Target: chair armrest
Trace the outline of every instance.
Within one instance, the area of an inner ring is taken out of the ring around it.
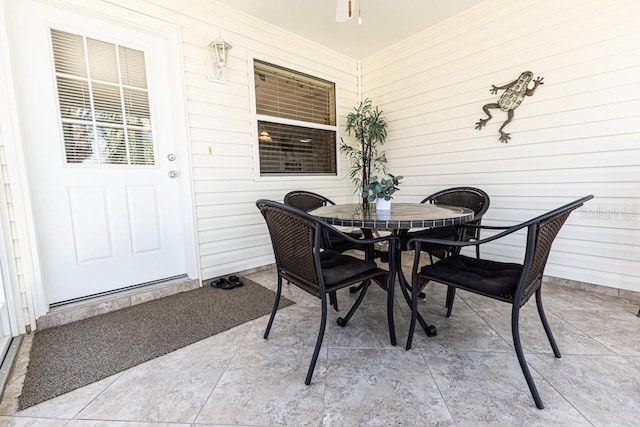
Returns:
[[[470,228],[482,229],[493,230],[506,230],[510,228],[512,226],[499,226],[479,225],[469,225],[463,224],[466,226]]]
[[[524,228],[530,225],[530,221],[506,228],[505,231],[483,239],[472,241],[455,241],[443,239],[431,238],[419,238],[419,237],[410,239],[407,243],[407,247],[411,249],[415,247],[418,251],[422,244],[438,245],[442,246],[457,247],[478,246],[501,238]],[[485,228],[487,227],[481,226],[477,228]],[[493,228],[494,229],[500,229],[503,227]]]
[[[498,230],[503,229],[503,231],[487,238],[474,241],[453,241],[430,238],[413,238],[407,242],[407,248],[415,247],[419,250],[421,244],[423,243],[440,245],[452,247],[478,246],[496,240],[513,233],[526,227],[530,233],[535,226],[542,221],[563,212],[570,212],[582,206],[587,201],[592,199],[594,195],[588,195],[530,220],[510,227],[480,226],[481,229],[491,229]]]

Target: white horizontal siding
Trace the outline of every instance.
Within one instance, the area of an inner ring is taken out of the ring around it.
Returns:
[[[176,24],[181,29],[185,87],[189,130],[195,213],[201,277],[206,279],[273,263],[272,250],[264,222],[255,204],[258,198],[281,200],[287,192],[296,189],[309,189],[339,200],[351,198],[352,186],[341,170],[340,177],[285,179],[257,179],[256,140],[251,93],[252,57],[323,78],[336,83],[339,120],[343,122],[343,118],[357,102],[357,65],[355,61],[213,1],[197,0],[178,2],[171,0],[134,1],[112,0],[112,2],[152,17]],[[208,44],[220,34],[231,46],[226,85],[207,81],[205,63],[211,53]]]
[[[549,275],[640,292],[640,147],[638,143],[640,130],[640,2],[632,0],[608,2],[598,0],[536,1],[489,0],[362,62],[362,92],[383,109],[389,121],[389,138],[386,145],[392,172],[407,177],[396,197],[399,201],[418,201],[438,189],[461,185],[479,186],[491,196],[491,206],[484,220],[486,224],[516,224],[589,193],[597,197],[572,215],[557,239],[545,273]],[[493,118],[483,130],[475,130],[475,123],[485,116],[481,106],[496,102],[503,91],[491,95],[491,85],[500,86],[514,80],[526,70],[544,78],[544,83],[514,111],[514,120],[503,129],[512,136],[507,144],[498,141],[498,129],[508,116],[498,109],[490,110]],[[521,240],[515,238],[487,247],[485,255],[513,261],[522,256]]]

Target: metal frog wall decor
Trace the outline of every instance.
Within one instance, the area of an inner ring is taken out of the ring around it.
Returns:
[[[521,103],[525,96],[532,96],[538,86],[543,84],[543,77],[538,77],[533,81],[534,87],[529,90],[529,84],[533,78],[533,72],[527,71],[521,74],[518,79],[509,83],[499,87],[492,85],[490,92],[495,95],[499,89],[505,91],[501,96],[497,103],[491,103],[483,106],[483,111],[487,114],[487,118],[481,118],[476,124],[475,129],[481,130],[492,117],[488,109],[493,109],[498,108],[503,111],[507,112],[508,118],[502,125],[499,130],[500,136],[499,140],[506,144],[510,138],[510,134],[503,132],[503,128],[513,119],[514,111]]]

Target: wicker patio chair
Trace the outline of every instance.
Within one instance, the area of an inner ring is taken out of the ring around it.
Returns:
[[[287,193],[284,197],[284,203],[307,212],[322,206],[335,205],[333,201],[326,197],[313,192],[302,190],[297,190]],[[322,247],[326,249],[331,249],[341,253],[351,249],[367,251],[367,247],[360,242],[354,244],[352,240],[344,239],[341,234],[333,233],[328,230],[324,230],[323,235]],[[341,230],[348,236],[354,239],[362,239],[364,236],[360,230],[351,230],[347,231]],[[336,312],[339,310],[337,298],[335,291],[329,294],[330,302]],[[373,248],[368,249],[373,251]]]
[[[480,226],[483,216],[488,210],[490,203],[490,199],[487,193],[480,189],[472,187],[452,187],[432,194],[420,202],[426,203],[465,207],[474,211],[474,219],[463,226],[449,226],[408,232],[404,240],[406,242],[413,238],[433,238],[451,241],[455,240],[476,241],[480,238],[480,227],[466,227],[466,225],[475,226]],[[443,259],[452,253],[454,247],[450,245],[433,245],[421,244],[422,251],[428,253],[432,264],[434,258]],[[455,287],[448,287],[446,297],[447,317],[450,317],[455,295]],[[476,245],[476,258],[480,257],[480,248]],[[424,294],[420,293],[419,298],[425,298]]]
[[[389,263],[389,271],[383,270],[372,259],[361,259],[332,250],[322,248],[323,232],[337,233],[347,240],[356,241],[332,226],[324,223],[303,211],[290,206],[267,200],[258,200],[256,204],[264,217],[269,231],[274,252],[278,278],[276,296],[272,312],[263,337],[267,339],[277,310],[282,289],[282,280],[286,280],[321,300],[321,317],[320,328],[312,358],[304,384],[309,385],[313,374],[323,339],[326,326],[327,312],[327,294],[356,283],[362,283],[362,290],[346,315],[337,319],[337,323],[344,328],[362,301],[373,277],[383,277],[390,282],[387,285],[389,294],[387,304],[387,310],[390,338],[394,346],[396,341],[393,317],[393,282],[395,275],[395,262],[392,258]],[[381,242],[387,242],[394,249],[400,240],[392,235],[380,238],[363,240],[364,244],[370,245]]]
[[[333,201],[326,197],[309,191],[299,190],[288,192],[284,197],[284,203],[304,211],[307,212],[322,206],[335,205]],[[325,241],[322,243],[328,248],[339,252],[343,252],[352,249],[366,250],[360,242],[354,243],[352,241],[345,239],[340,235],[335,233],[326,232],[324,237]],[[343,233],[354,239],[362,239],[364,236],[360,230],[351,230],[349,231],[343,231]]]
[[[554,240],[570,213],[594,197],[589,195],[523,223],[509,227],[482,227],[482,228],[502,231],[487,238],[468,242],[461,241],[457,242],[427,238],[418,238],[410,240],[407,245],[415,250],[412,271],[412,315],[406,349],[411,348],[417,313],[417,290],[419,280],[431,280],[511,304],[511,323],[513,340],[519,363],[537,407],[543,410],[543,404],[527,365],[520,340],[519,327],[519,310],[535,292],[538,312],[555,357],[560,358],[561,354],[557,346],[543,310],[541,294],[543,273]],[[460,248],[470,246],[478,246],[509,236],[518,231],[526,228],[526,244],[523,264],[496,261],[460,255]],[[453,254],[433,264],[420,268],[420,253],[423,244],[431,245],[436,244],[455,246]]]

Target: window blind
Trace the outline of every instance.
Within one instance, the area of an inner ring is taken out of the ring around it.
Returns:
[[[335,83],[264,62],[254,60],[254,71],[256,112],[259,117],[258,124],[260,163],[260,171],[261,175],[278,174],[336,174],[336,148]]]
[[[67,32],[52,29],[51,34],[59,105],[67,163],[139,165],[155,165],[155,159],[144,53],[137,50]]]

